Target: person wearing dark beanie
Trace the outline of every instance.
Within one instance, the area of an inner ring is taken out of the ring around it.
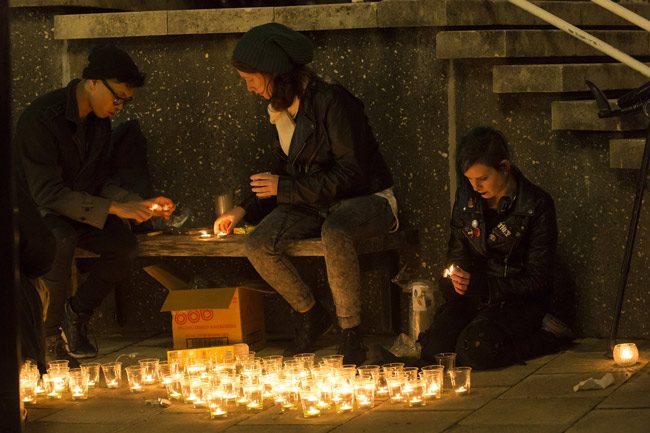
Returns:
[[[342,332],[338,353],[344,356],[343,363],[361,365],[367,357],[361,330],[361,280],[355,240],[382,235],[397,228],[397,204],[392,190],[393,180],[365,114],[363,103],[341,85],[327,82],[320,78],[306,66],[314,59],[314,45],[308,37],[279,23],[267,23],[251,29],[240,38],[230,60],[249,90],[268,101],[269,120],[277,134],[273,146],[278,157],[270,171],[251,175],[251,194],[238,206],[216,219],[214,231],[228,233],[243,219],[258,225],[247,237],[245,244],[246,255],[257,271],[290,305],[294,313],[294,343],[284,351],[287,356],[313,350],[319,337],[331,327],[332,321],[326,308],[315,298],[312,290],[304,281],[288,259],[286,249],[289,240],[318,237],[322,240],[329,284],[332,292],[337,320]]]
[[[126,52],[112,44],[94,48],[82,73],[82,79],[74,79],[65,87],[40,96],[21,114],[16,127],[15,142],[17,149],[17,175],[20,186],[29,192],[56,241],[56,253],[51,270],[41,276],[51,296],[45,323],[46,359],[69,358],[86,358],[96,356],[98,349],[88,340],[87,327],[94,310],[111,290],[128,276],[135,254],[136,238],[122,220],[131,220],[138,224],[155,216],[169,218],[175,207],[174,203],[167,197],[144,199],[135,193],[124,189],[111,180],[111,118],[122,110],[125,104],[132,101],[136,88],[144,86],[145,76]],[[87,278],[71,297],[71,269],[76,246],[97,253],[100,257]]]

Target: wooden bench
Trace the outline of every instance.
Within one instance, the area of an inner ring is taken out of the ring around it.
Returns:
[[[138,235],[138,256],[144,257],[244,257],[244,245],[245,235],[231,235],[221,238],[212,237],[207,239],[202,238],[198,235],[186,235],[161,234],[153,236],[143,235]],[[409,247],[415,247],[419,242],[417,229],[407,229],[377,237],[359,240],[356,245],[357,252],[360,256],[394,252]],[[400,324],[399,309],[399,288],[391,284],[386,284],[390,287],[381,289],[382,321],[381,327],[383,331],[396,331]],[[287,252],[289,256],[300,257],[313,257],[324,256],[323,246],[320,238],[312,238],[290,242]],[[379,266],[375,264],[374,269],[380,268],[389,272],[390,278],[398,272],[398,257],[393,256],[379,262]],[[98,256],[94,253],[78,248],[75,254],[75,259],[91,258]],[[73,280],[75,270],[73,265]]]

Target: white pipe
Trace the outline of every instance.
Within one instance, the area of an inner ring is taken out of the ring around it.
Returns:
[[[590,0],[593,2],[624,19],[628,21],[649,32],[650,32],[650,21],[647,19],[610,0]]]
[[[571,24],[535,5],[526,0],[507,0],[511,3],[525,10],[535,16],[562,30],[605,54],[617,60],[642,74],[647,77],[650,77],[650,67],[644,64],[623,52]]]

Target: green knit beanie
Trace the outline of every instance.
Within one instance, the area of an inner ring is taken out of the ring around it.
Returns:
[[[269,23],[254,27],[244,34],[238,42],[233,53],[233,59],[249,66],[255,70],[276,75],[289,72],[297,65],[304,65],[312,62],[314,48],[310,39],[286,26],[278,23]]]

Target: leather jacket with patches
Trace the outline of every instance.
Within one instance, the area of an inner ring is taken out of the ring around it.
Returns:
[[[550,195],[524,177],[519,170],[513,167],[513,173],[517,179],[517,194],[512,206],[490,232],[486,234],[486,221],[484,213],[485,201],[469,187],[465,186],[458,189],[451,220],[451,234],[448,251],[448,264],[459,266],[471,274],[470,284],[467,296],[474,296],[490,304],[515,301],[548,303],[551,295],[553,265],[557,241],[557,225],[554,203]]]
[[[288,156],[283,153],[279,141],[275,143],[275,160],[273,173],[280,175],[277,197],[273,200],[256,200],[254,194],[241,205],[249,213],[254,213],[262,205],[286,204],[295,205],[305,205],[318,209],[323,209],[342,199],[372,194],[393,186],[392,176],[380,151],[364,110],[363,103],[341,85],[328,83],[320,79],[315,79],[309,84],[301,101],[295,120],[295,130],[292,138]]]

